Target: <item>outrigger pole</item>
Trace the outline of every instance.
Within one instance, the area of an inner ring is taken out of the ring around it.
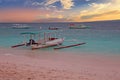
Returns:
[[[86,44],[87,43],[82,42],[84,43],[72,44],[74,45],[63,46],[55,48],[53,49],[55,50],[59,49],[68,48],[81,45]]]
[[[19,45],[10,46],[13,48],[23,46],[26,44],[24,42],[23,44],[17,44]]]

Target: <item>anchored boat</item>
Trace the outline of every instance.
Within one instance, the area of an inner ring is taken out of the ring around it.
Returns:
[[[61,28],[57,27],[50,27],[47,29],[52,30],[59,30]]]
[[[30,32],[24,32],[26,33],[20,33],[25,36],[24,37],[27,35],[31,36],[30,37],[29,42],[24,41],[24,43],[12,46],[12,48],[18,47],[21,46],[27,46],[31,48],[32,50],[35,49],[45,48],[53,46],[61,45],[64,41],[64,38],[58,38],[56,34],[56,32],[50,32],[52,33],[47,32],[49,33],[44,32],[42,36],[40,32],[36,33]],[[34,39],[35,37],[36,35],[38,39],[39,40]]]
[[[82,24],[79,25],[71,24],[70,24],[69,29],[88,29],[90,27]]]
[[[30,27],[26,25],[20,24],[13,24],[12,28],[15,29],[29,29]]]

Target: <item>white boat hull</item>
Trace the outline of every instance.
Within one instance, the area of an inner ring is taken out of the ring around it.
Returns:
[[[44,48],[48,47],[55,46],[62,44],[64,40],[63,38],[58,38],[60,39],[57,39],[45,42],[44,44],[37,44],[31,45],[31,48],[34,49]]]

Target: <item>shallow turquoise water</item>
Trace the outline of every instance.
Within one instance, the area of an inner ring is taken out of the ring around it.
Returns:
[[[120,21],[116,22],[111,22],[103,23],[105,22],[84,23],[85,24],[90,26],[92,28],[88,29],[68,29],[68,24],[70,23],[48,23],[30,24],[26,24],[31,27],[29,28],[31,29],[12,29],[12,24],[0,24],[0,47],[11,47],[11,46],[22,42],[24,38],[19,34],[22,32],[33,32],[40,31],[44,30],[44,31],[48,32],[48,27],[50,26],[54,26],[59,27],[62,29],[58,31],[65,39],[63,45],[67,45],[74,44],[82,42],[86,42],[87,43],[83,45],[70,48],[62,49],[58,51],[62,51],[74,52],[87,53],[98,53],[115,54],[120,54],[120,25],[119,27]],[[45,50],[49,50],[47,51],[53,50],[53,46],[52,48],[42,49]],[[42,30],[38,29],[41,27],[42,27]],[[79,24],[81,23],[76,23]],[[97,24],[99,23],[99,25]]]

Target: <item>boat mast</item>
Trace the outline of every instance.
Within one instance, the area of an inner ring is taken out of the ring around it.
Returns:
[[[24,38],[23,43],[26,43],[26,35],[23,35]]]
[[[46,42],[46,33],[44,31],[44,45]]]

